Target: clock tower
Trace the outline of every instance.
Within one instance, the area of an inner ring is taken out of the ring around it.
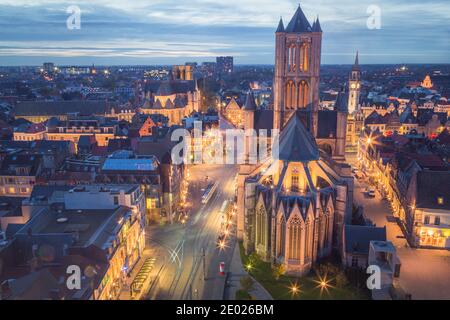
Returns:
[[[349,81],[349,91],[348,108],[348,112],[349,114],[353,114],[355,110],[359,109],[358,108],[360,93],[360,89],[361,69],[360,71],[358,52],[357,52],[354,65],[353,65]]]

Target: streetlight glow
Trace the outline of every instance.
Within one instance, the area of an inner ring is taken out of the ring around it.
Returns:
[[[322,296],[323,292],[324,291],[326,291],[328,294],[329,292],[329,288],[333,287],[330,285],[331,279],[327,279],[327,275],[323,276],[323,277],[318,274],[318,276],[317,274],[318,280],[314,280],[318,285],[317,284],[316,288],[320,288],[320,293]]]
[[[300,291],[300,290],[297,284],[293,284],[290,288],[290,290],[292,294],[293,295],[297,295]]]

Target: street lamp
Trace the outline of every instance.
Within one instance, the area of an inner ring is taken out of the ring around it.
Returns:
[[[328,293],[328,289],[332,286],[330,285],[331,279],[327,279],[327,276],[322,277],[319,275],[317,275],[318,279],[319,280],[314,280],[318,285],[317,284],[316,288],[320,288],[320,292],[321,296],[324,290],[325,291]]]
[[[290,286],[290,291],[293,297],[294,296],[295,296],[300,293],[300,289],[298,285],[296,284],[298,283],[295,283]]]

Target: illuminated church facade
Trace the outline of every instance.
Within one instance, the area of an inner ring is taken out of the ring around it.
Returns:
[[[248,103],[244,109],[244,129],[269,129],[268,126],[280,130],[278,154],[259,164],[242,164],[238,177],[237,203],[238,211],[237,227],[238,237],[242,241],[247,254],[255,252],[266,261],[284,266],[287,273],[295,275],[303,275],[309,272],[314,264],[321,258],[330,255],[333,248],[338,248],[341,244],[343,225],[350,222],[353,197],[353,179],[351,175],[351,167],[339,160],[344,159],[347,111],[331,111],[324,116],[318,108],[320,64],[320,53],[322,32],[318,18],[311,27],[300,6],[287,27],[280,21],[276,34],[276,49],[273,110],[258,110],[254,103]],[[322,126],[330,125],[329,121],[335,124],[328,129],[334,134],[325,135]],[[329,145],[325,150],[321,147],[325,144]]]

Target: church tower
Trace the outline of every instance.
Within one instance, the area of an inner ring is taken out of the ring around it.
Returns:
[[[305,116],[308,120],[307,127],[316,137],[318,122],[319,88],[319,83],[321,56],[322,31],[318,17],[312,27],[299,5],[297,10],[288,25],[285,28],[281,18],[276,33],[275,69],[274,86],[274,129],[282,129],[289,119],[297,110],[305,111]]]
[[[349,114],[353,114],[358,108],[360,94],[360,90],[361,72],[359,64],[359,55],[357,51],[354,65],[353,65],[349,80],[349,93],[348,108],[348,112]]]

